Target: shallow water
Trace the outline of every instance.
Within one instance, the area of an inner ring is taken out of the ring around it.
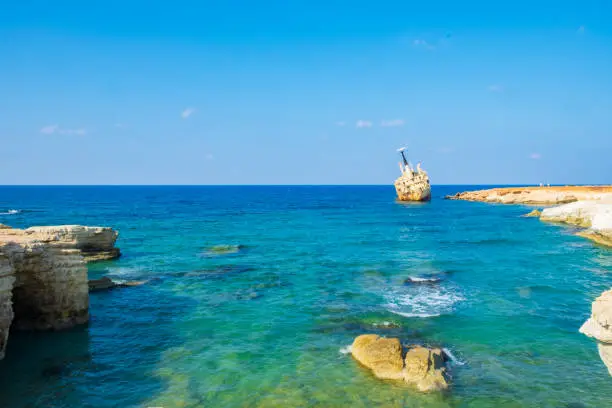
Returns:
[[[612,253],[571,234],[573,229],[541,223],[537,219],[520,217],[530,208],[441,200],[444,195],[471,188],[435,186],[431,204],[396,204],[392,187],[0,187],[0,222],[17,227],[60,224],[111,225],[120,231],[121,260],[90,265],[90,277],[109,275],[117,279],[152,279],[147,285],[91,294],[91,321],[88,326],[57,333],[12,333],[5,360],[0,363],[0,407],[330,407],[339,406],[370,407],[609,407],[612,381],[598,356],[595,343],[577,331],[589,314],[591,300],[612,285]],[[445,347],[457,358],[451,368],[453,385],[450,393],[422,395],[405,385],[378,380],[354,362],[345,349],[362,332],[397,336],[406,344],[420,343]],[[406,278],[436,278],[440,282],[408,283]]]

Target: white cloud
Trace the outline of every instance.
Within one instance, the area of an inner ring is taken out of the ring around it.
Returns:
[[[414,40],[413,41],[413,45],[416,47],[424,48],[430,50],[434,49],[436,47],[434,46],[425,40],[421,39],[416,39]]]
[[[368,128],[372,127],[372,122],[367,120],[358,120],[356,123],[356,127],[359,128]]]
[[[57,125],[48,125],[40,129],[40,133],[47,134],[51,134],[55,133],[59,130],[59,126]]]
[[[189,107],[191,108],[187,108],[183,111],[182,111],[181,116],[184,120],[185,119],[189,118],[192,114],[196,112],[196,110],[197,109]]]
[[[342,127],[345,126],[346,122],[342,121],[335,122],[335,125],[338,126]]]
[[[406,122],[402,119],[395,119],[391,120],[384,120],[381,122],[381,126],[386,127],[394,127],[403,126],[405,123]]]
[[[77,128],[73,129],[69,128],[63,128],[58,125],[48,125],[40,129],[40,133],[51,135],[51,134],[70,135],[77,135],[82,136],[87,134],[87,130],[83,128]]]
[[[529,159],[537,160],[542,158],[541,154],[537,153],[533,153],[529,156],[531,158]]]
[[[502,85],[496,84],[492,84],[494,85],[489,85],[487,89],[488,89],[489,92],[503,92],[504,89]]]

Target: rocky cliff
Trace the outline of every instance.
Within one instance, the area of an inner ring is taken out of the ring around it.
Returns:
[[[33,330],[62,329],[87,322],[89,317],[89,301],[87,268],[83,254],[118,253],[114,246],[118,234],[110,228],[74,226],[62,226],[60,227],[33,227],[26,230],[6,228],[0,229],[0,358],[3,357],[8,337],[9,329]]]
[[[594,301],[592,305],[592,312],[591,316],[583,325],[580,329],[580,332],[597,340],[599,353],[602,360],[607,367],[611,376],[612,374],[612,289],[605,292]]]

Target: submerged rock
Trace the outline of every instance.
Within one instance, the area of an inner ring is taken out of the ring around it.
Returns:
[[[367,334],[356,337],[350,349],[352,356],[360,363],[371,370],[376,377],[383,379],[403,380],[407,383],[414,385],[419,390],[424,392],[446,390],[449,384],[446,368],[447,357],[443,350],[438,348],[431,349],[421,346],[410,346],[404,359],[402,355],[402,346],[398,338],[383,338],[373,334]]]
[[[146,283],[148,281],[114,281],[108,277],[101,277],[103,278],[90,280],[88,282],[89,291],[92,292],[98,291],[107,290],[120,287],[127,287],[140,286]]]
[[[209,255],[215,256],[233,254],[239,253],[245,247],[242,245],[214,245],[216,246],[209,247],[206,252]]]
[[[582,326],[579,330],[582,333],[597,340],[599,353],[602,360],[607,367],[611,376],[612,374],[612,289],[601,294],[593,303],[591,316]]]
[[[408,277],[404,282],[405,285],[435,285],[441,282],[442,279],[438,277]]]

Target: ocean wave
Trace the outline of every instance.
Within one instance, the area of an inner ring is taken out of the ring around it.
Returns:
[[[411,286],[395,289],[385,294],[386,308],[389,312],[406,317],[413,317],[424,318],[435,317],[446,314],[450,314],[454,309],[454,305],[464,299],[459,293],[449,289],[438,288],[428,285],[424,286]]]
[[[23,212],[23,210],[15,209],[8,209],[8,210],[4,212],[0,212],[0,215],[11,215],[18,214]]]
[[[352,345],[348,345],[339,349],[339,353],[344,354],[342,355],[350,354],[352,351]]]
[[[466,364],[466,362],[460,360],[447,348],[442,348],[443,351],[446,355],[452,364],[456,365],[461,366]]]

